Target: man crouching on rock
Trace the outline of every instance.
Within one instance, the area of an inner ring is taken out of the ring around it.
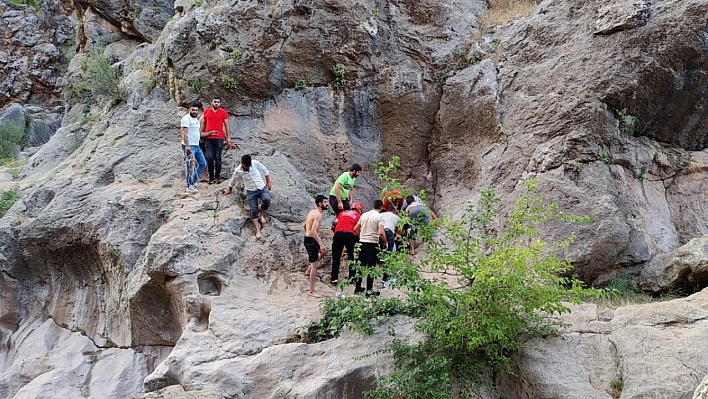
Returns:
[[[308,254],[308,258],[310,263],[305,275],[309,277],[309,288],[308,295],[317,298],[322,298],[322,295],[315,291],[315,280],[317,276],[318,261],[326,255],[327,251],[319,235],[319,230],[321,226],[322,214],[327,208],[327,196],[319,195],[315,198],[316,208],[309,212],[303,225],[305,233],[304,244]]]
[[[241,177],[243,181],[246,194],[250,209],[250,218],[254,226],[256,233],[256,239],[261,239],[261,225],[266,224],[265,214],[271,202],[271,183],[268,171],[264,165],[256,160],[252,160],[251,155],[244,155],[241,159],[241,163],[235,170],[232,177],[229,182],[229,187],[224,192],[225,195],[230,195],[233,191],[237,177]],[[258,199],[262,201],[260,211],[258,208]]]

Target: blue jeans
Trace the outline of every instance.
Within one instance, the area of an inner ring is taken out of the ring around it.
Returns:
[[[271,202],[271,195],[268,189],[265,187],[259,190],[251,190],[246,192],[247,198],[248,203],[250,208],[250,219],[257,219],[259,211],[258,206],[258,199],[261,199],[262,203],[261,206],[261,210],[265,211],[268,209]]]
[[[190,145],[190,149],[191,149],[198,164],[198,167],[195,173],[191,176],[186,176],[187,187],[194,185],[205,168],[207,164],[203,153],[201,149],[198,145]],[[185,146],[183,143],[182,148],[184,152]]]
[[[221,178],[222,158],[222,151],[224,143],[224,139],[205,139],[204,143],[206,150],[206,155],[209,174],[209,180],[213,181]]]

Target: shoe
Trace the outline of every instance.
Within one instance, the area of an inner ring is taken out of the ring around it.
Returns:
[[[331,284],[336,286],[339,282],[339,280],[335,279],[333,280],[331,280],[330,283]]]
[[[202,185],[198,182],[195,182],[192,186],[197,189],[201,188]]]
[[[194,194],[198,193],[198,189],[193,185],[191,186],[189,186],[188,189],[189,192]]]
[[[220,178],[216,180],[215,183],[217,184],[221,184],[224,180]]]
[[[337,291],[335,294],[335,297],[340,298],[346,298],[346,294],[345,293],[341,291]]]
[[[365,289],[360,287],[356,288],[355,287],[354,294],[360,294],[365,292]]]
[[[386,288],[387,288],[393,284],[395,284],[397,280],[396,278],[390,278],[389,280],[383,281],[383,287]]]
[[[216,183],[218,181],[214,180],[210,180],[208,184],[211,185]]]
[[[366,297],[379,296],[380,294],[380,292],[379,291],[375,291],[371,290],[373,291],[366,291],[365,296]]]

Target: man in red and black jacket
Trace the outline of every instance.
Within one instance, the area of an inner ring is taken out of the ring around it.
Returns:
[[[343,249],[346,248],[349,261],[354,261],[354,257],[355,245],[358,241],[358,237],[354,232],[354,228],[358,222],[363,211],[363,204],[360,202],[355,202],[351,204],[352,210],[347,210],[341,211],[337,216],[336,225],[334,232],[332,247],[332,262],[331,283],[336,285],[339,281],[338,279]],[[351,265],[349,268],[349,278],[353,280],[354,274]]]

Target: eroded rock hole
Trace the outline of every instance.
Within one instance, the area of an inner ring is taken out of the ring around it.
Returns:
[[[164,285],[151,281],[143,286],[130,302],[131,336],[131,345],[161,345],[174,346],[181,333],[181,327],[177,316],[179,313],[170,293],[165,289]]]
[[[199,293],[203,295],[216,296],[220,295],[222,287],[221,281],[217,275],[209,273],[204,273],[199,275],[197,279]]]

